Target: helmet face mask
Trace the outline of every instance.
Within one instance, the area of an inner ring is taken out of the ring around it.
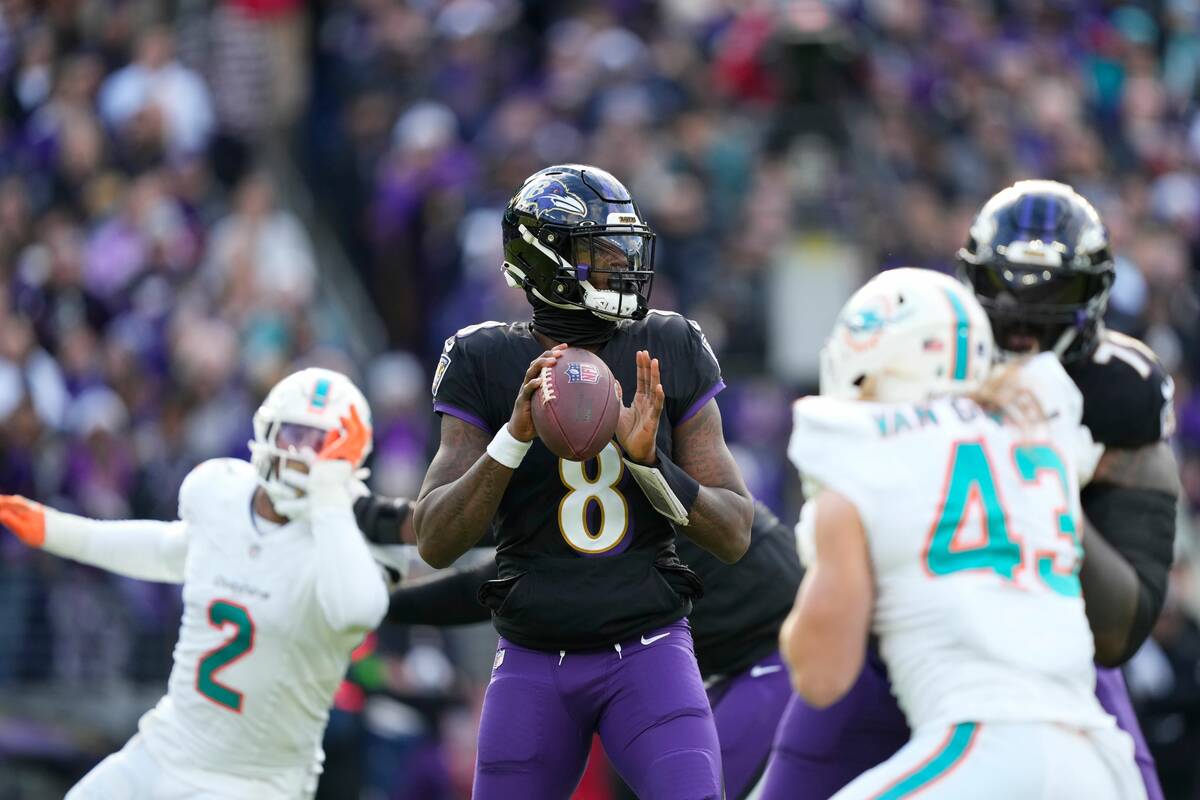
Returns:
[[[1104,313],[1115,272],[1106,232],[1094,208],[1067,185],[1050,181],[1022,181],[998,193],[983,206],[971,227],[966,245],[959,251],[960,277],[971,287],[992,320],[997,346],[1008,352],[1053,351],[1066,362],[1089,353]]]
[[[590,312],[605,320],[640,319],[646,315],[653,281],[655,233],[645,224],[625,187],[603,170],[580,165],[550,167],[530,177],[510,201],[503,219],[505,258],[503,269],[510,286],[520,287],[553,307]]]

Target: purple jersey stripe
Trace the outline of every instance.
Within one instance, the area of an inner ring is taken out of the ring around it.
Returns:
[[[681,425],[697,414],[705,404],[719,393],[727,387],[723,379],[719,379],[717,383],[698,399],[687,411],[681,418],[674,423],[676,426]]]
[[[461,408],[442,402],[434,402],[434,408],[435,412],[446,414],[453,416],[482,429],[490,434],[494,433],[486,423],[479,417]]]

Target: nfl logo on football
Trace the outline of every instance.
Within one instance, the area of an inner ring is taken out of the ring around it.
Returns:
[[[581,383],[594,384],[598,383],[599,377],[599,371],[595,365],[584,363],[571,363],[567,364],[566,375],[568,383]]]

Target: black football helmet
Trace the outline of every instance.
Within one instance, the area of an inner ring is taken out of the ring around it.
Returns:
[[[627,188],[606,171],[587,165],[556,165],[532,174],[508,203],[502,221],[505,260],[502,268],[510,286],[520,287],[551,306],[562,309],[588,311],[604,320],[641,319],[646,315],[653,279],[655,234],[643,220]]]
[[[961,278],[971,287],[991,319],[997,344],[1002,350],[1028,352],[1035,340],[1039,351],[1054,351],[1062,361],[1070,361],[1091,352],[1116,272],[1106,230],[1093,206],[1066,184],[1045,180],[1021,181],[991,197],[978,213],[970,229],[966,245],[957,252]]]

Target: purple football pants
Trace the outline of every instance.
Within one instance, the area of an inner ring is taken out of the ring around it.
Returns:
[[[1121,670],[1097,667],[1097,680],[1096,695],[1103,708],[1116,719],[1118,726],[1133,738],[1135,749],[1135,759],[1146,789],[1147,800],[1163,800],[1163,793],[1158,777],[1155,764],[1133,709],[1127,688]]]
[[[792,697],[780,723],[763,782],[762,800],[800,799],[805,800],[825,800],[862,773],[889,758],[907,742],[909,733],[905,720],[890,690],[885,671],[873,650],[856,683],[842,700],[823,710],[814,709],[797,696]],[[1097,696],[1104,708],[1115,717],[1119,726],[1133,738],[1137,763],[1146,787],[1148,800],[1164,800],[1152,759],[1132,708],[1120,670],[1097,668]]]
[[[473,795],[478,800],[521,798],[563,800],[572,794],[585,766],[593,732],[598,732],[611,763],[641,799],[697,800],[722,797],[720,751],[715,726],[694,656],[690,627],[682,620],[606,650],[552,652],[522,648],[500,637],[490,684],[485,695],[480,726]]]
[[[771,754],[763,780],[762,800],[823,800],[830,797],[860,774],[889,758],[909,740],[909,728],[891,693],[884,668],[872,649],[854,686],[841,700],[825,709],[814,709],[795,694],[791,697],[777,730]]]
[[[714,685],[708,692],[719,738],[727,798],[733,800],[744,797],[757,782],[766,766],[775,732],[792,693],[788,672],[779,654],[775,652],[743,671]]]

